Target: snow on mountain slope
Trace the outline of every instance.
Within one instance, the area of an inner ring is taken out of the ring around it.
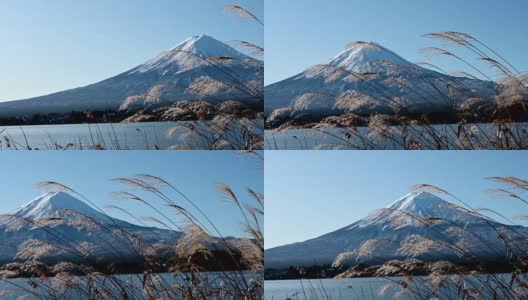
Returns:
[[[507,238],[516,245],[516,249],[528,249],[525,237],[528,237],[528,228],[520,226],[509,226],[485,218],[427,192],[412,192],[386,207],[372,212],[366,217],[348,226],[316,238],[302,242],[282,246],[266,250],[265,255],[266,268],[281,268],[299,265],[305,266],[331,264],[337,259],[342,263],[353,264],[358,262],[371,263],[380,263],[393,259],[403,259],[411,257],[430,261],[441,260],[464,261],[469,258],[447,245],[459,247],[472,256],[483,259],[498,260],[504,259],[507,251],[499,238],[499,234]]]
[[[444,111],[471,99],[482,98],[489,101],[494,94],[496,85],[491,82],[446,75],[421,67],[406,60],[380,45],[372,42],[356,42],[350,44],[346,49],[333,58],[321,64],[310,67],[303,72],[299,74],[265,87],[265,112],[268,116],[275,110],[288,107],[289,111],[283,110],[282,114],[286,113],[292,116],[308,112],[312,114],[333,115],[347,112],[365,114],[374,112],[391,113],[396,109],[429,112]],[[309,94],[316,95],[330,95],[324,107],[319,102],[315,107],[303,106],[302,110],[295,107],[298,101],[303,101],[302,97]]]
[[[166,101],[175,102],[182,100],[203,100],[220,102],[234,99],[252,104],[260,100],[246,93],[233,94],[227,93],[222,89],[213,92],[206,98],[187,88],[194,82],[208,78],[237,86],[250,85],[257,91],[262,91],[263,73],[262,62],[240,53],[231,47],[209,36],[203,35],[189,38],[175,47],[166,51],[149,61],[121,74],[91,85],[33,98],[0,103],[0,116],[13,116],[30,115],[38,113],[66,113],[75,110],[85,110],[118,109],[128,97],[143,95],[153,88],[172,87],[170,91],[170,98]]]

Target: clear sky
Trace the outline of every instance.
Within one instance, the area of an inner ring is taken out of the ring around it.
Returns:
[[[291,0],[287,1],[267,0],[265,4],[266,24],[265,32],[266,46],[266,66],[265,83],[269,84],[297,74],[312,65],[324,62],[339,53],[350,41],[374,41],[392,50],[412,62],[423,61],[424,57],[417,51],[421,48],[440,44],[435,41],[420,37],[424,34],[439,31],[462,31],[473,35],[488,44],[524,71],[528,71],[528,61],[525,50],[528,46],[528,28],[525,24],[528,1],[516,0],[497,1],[493,0],[445,0],[441,1],[425,0],[401,0],[397,1],[381,0]],[[450,71],[457,71],[464,68],[455,65],[451,59],[433,59],[428,60]]]
[[[410,192],[413,185],[423,183],[436,185],[463,199],[473,207],[494,209],[511,219],[515,216],[528,214],[528,206],[516,200],[497,198],[489,193],[487,189],[500,187],[484,178],[491,176],[514,176],[524,179],[528,179],[528,153],[523,151],[344,151],[267,151],[265,165],[266,172],[265,185],[266,204],[265,227],[265,247],[269,248],[289,243],[307,240],[349,225],[365,216],[372,211],[386,206]],[[516,221],[520,224],[528,226],[525,221]]]
[[[195,35],[206,34],[224,42],[235,40],[244,40],[263,45],[263,28],[257,23],[234,16],[224,10],[224,6],[230,4],[243,5],[263,20],[263,0],[196,0],[192,1],[174,0],[98,0],[82,1],[60,0],[2,0],[0,4],[0,65],[2,69],[0,76],[0,101],[13,100],[37,96],[94,83],[126,71],[154,57],[158,54],[174,46],[187,38]]]
[[[159,176],[171,182],[191,199],[214,220],[224,235],[239,236],[247,236],[241,229],[242,219],[239,211],[216,190],[216,183],[225,183],[233,189],[243,203],[254,204],[247,195],[246,188],[249,187],[258,192],[263,192],[262,164],[254,159],[229,151],[111,151],[107,152],[89,151],[36,151],[29,155],[23,151],[6,151],[0,155],[0,164],[3,170],[0,174],[0,187],[1,191],[0,214],[9,213],[42,194],[35,184],[44,181],[54,181],[62,183],[76,190],[100,206],[107,205],[116,205],[126,209],[136,216],[152,216],[162,219],[153,210],[140,203],[116,199],[110,192],[123,191],[135,192],[109,179],[120,177],[128,177],[143,173]],[[163,206],[159,199],[147,193],[138,193],[176,221],[182,217]],[[137,223],[125,214],[114,210],[107,210],[108,215],[127,221]],[[192,211],[182,199],[175,197],[176,201]],[[162,227],[154,222],[148,225]],[[176,195],[170,192],[171,197]]]

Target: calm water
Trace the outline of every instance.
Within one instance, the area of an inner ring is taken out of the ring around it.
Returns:
[[[387,279],[377,278],[358,278],[356,279],[351,279],[335,280],[331,279],[311,280],[279,280],[265,281],[265,299],[270,300],[283,300],[288,298],[293,299],[308,299],[354,299],[385,299],[378,297],[377,290],[387,283]]]
[[[80,294],[76,291],[67,291],[63,294],[60,286],[53,277],[45,280],[24,278],[14,279],[0,280],[0,299],[5,300],[26,300],[49,299],[80,300],[88,299],[86,293]],[[112,278],[101,276],[94,277],[97,285],[102,291],[103,288],[113,291],[111,295],[118,296],[119,292],[113,293],[120,290],[116,282],[122,285],[125,284],[128,291],[134,290],[134,295],[143,295],[142,284],[143,274],[125,274],[123,275],[118,275]],[[184,276],[175,276],[169,273],[162,273],[159,278],[154,280],[157,286],[176,286],[180,285],[187,286]],[[201,273],[196,276],[202,276],[203,283],[206,277],[210,285],[215,287],[230,288],[225,279],[225,274],[211,272],[209,273]],[[228,276],[249,282],[260,280],[261,278],[259,274],[251,272],[233,272]],[[54,293],[55,299],[49,291],[49,287],[53,287],[56,294]],[[27,283],[31,280],[37,284],[33,288]],[[116,299],[116,297],[109,296],[108,299]],[[133,299],[144,299],[137,297]],[[174,288],[175,293],[179,292]]]
[[[402,290],[399,287],[395,286],[382,295],[380,291],[383,287],[391,283],[403,281],[403,277],[393,277],[391,278],[364,278],[342,279],[294,280],[279,280],[265,281],[265,299],[269,300],[300,299],[298,300],[315,299],[331,299],[335,300],[348,299],[368,300],[389,299],[394,299],[395,294]],[[462,299],[454,289],[449,290],[443,289],[440,295],[431,295],[421,282],[427,277],[414,277],[413,284],[421,287],[417,289],[418,293],[402,293],[398,299]],[[489,294],[489,287],[495,286],[492,279],[487,275],[481,275],[478,277],[466,277],[464,286],[468,289],[477,289],[480,293],[478,299],[490,299]],[[507,287],[508,285],[510,274],[497,275]],[[498,299],[501,299],[500,294]]]
[[[265,150],[308,150],[312,149],[323,150],[371,150],[402,150],[402,131],[400,126],[388,127],[389,138],[376,135],[366,127],[358,127],[356,133],[346,136],[347,130],[343,128],[309,129],[289,129],[278,132],[270,130],[265,130]],[[492,138],[496,138],[497,129],[489,124],[466,125],[465,129],[466,134],[461,135],[463,139],[457,138],[458,125],[449,125],[431,125],[435,132],[434,135],[440,137],[441,143],[451,149],[458,149],[469,141],[477,148],[494,149],[494,146],[484,142]],[[427,127],[421,126],[407,126],[407,132],[415,138],[425,148],[434,148],[435,142]],[[519,123],[510,126],[515,136],[523,143],[524,147],[528,147],[528,123]]]
[[[190,134],[189,130],[180,125],[194,124],[205,135],[213,137],[213,134],[206,125],[188,121],[190,122],[158,122],[136,123],[96,124],[51,125],[17,126],[0,127],[0,149],[26,149],[28,144],[32,149],[61,149],[65,147],[73,149],[88,149],[95,145],[100,145],[106,149],[121,150],[142,150],[157,147],[164,149],[171,147],[189,145],[200,149],[205,143],[203,137]],[[231,128],[232,136],[237,134],[239,128]],[[179,128],[169,136],[168,131],[174,128]],[[259,133],[257,128],[253,128],[255,133],[262,136],[262,129]]]

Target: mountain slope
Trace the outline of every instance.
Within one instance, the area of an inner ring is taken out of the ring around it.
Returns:
[[[88,86],[73,89],[34,98],[0,103],[0,116],[24,116],[40,113],[66,113],[75,110],[98,110],[107,109],[118,110],[127,98],[147,94],[154,88],[157,92],[153,97],[160,97],[169,102],[204,99],[210,102],[217,102],[235,98],[240,101],[253,104],[259,100],[250,94],[241,92],[232,88],[214,90],[204,96],[195,90],[190,90],[189,86],[199,79],[208,78],[238,86],[248,85],[253,90],[257,91],[262,90],[262,63],[237,51],[231,47],[206,35],[202,35],[189,38],[175,47],[162,53],[153,59],[130,70],[116,76]],[[141,101],[133,98],[135,106],[141,107],[149,104],[148,98]]]
[[[146,244],[173,247],[182,236],[182,233],[158,228],[138,226],[127,222],[109,217],[86,204],[82,201],[64,192],[54,192],[40,196],[9,215],[0,216],[0,263],[20,260],[37,259],[44,262],[69,261],[82,262],[86,260],[97,261],[134,261],[137,249],[144,249],[150,251],[148,247],[139,245]]]
[[[282,268],[301,265],[305,266],[331,264],[337,259],[340,263],[354,264],[359,262],[377,264],[394,259],[402,259],[413,257],[427,261],[446,260],[465,262],[472,257],[489,260],[502,260],[507,252],[498,234],[511,240],[517,247],[512,248],[528,250],[528,246],[524,237],[528,236],[528,228],[517,226],[510,226],[491,221],[429,193],[423,192],[413,192],[399,199],[391,205],[373,212],[366,217],[348,226],[316,238],[302,242],[282,246],[266,250],[265,255],[266,268]]]
[[[396,110],[418,112],[441,112],[472,99],[483,99],[490,101],[496,87],[495,83],[462,77],[449,76],[413,64],[380,45],[372,42],[356,42],[350,44],[345,50],[325,63],[313,66],[299,74],[265,87],[265,114],[269,115],[276,110],[275,115],[281,114],[283,118],[304,113],[324,115],[333,115],[345,113],[367,114],[375,112],[392,113]]]

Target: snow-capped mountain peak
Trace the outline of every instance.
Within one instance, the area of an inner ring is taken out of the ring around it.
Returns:
[[[192,36],[181,42],[172,48],[171,50],[176,49],[186,50],[191,51],[191,50],[204,47],[205,48],[207,48],[206,44],[212,45],[217,43],[219,42],[215,39],[209,36],[202,34],[203,35]]]
[[[485,217],[467,209],[460,205],[446,201],[431,193],[423,191],[418,191],[410,193],[386,207],[391,209],[405,212],[415,216],[424,217],[435,217],[444,219],[451,222],[472,223],[483,223]]]
[[[206,35],[200,35],[191,37],[172,48],[162,53],[155,58],[138,67],[130,72],[130,74],[138,72],[142,73],[152,71],[161,70],[166,71],[169,69],[172,71],[181,72],[195,68],[207,64],[202,58],[222,57],[228,57],[240,60],[250,59],[251,58],[239,52],[226,44]]]
[[[205,35],[200,35],[191,37],[185,40],[168,51],[173,51],[178,50],[183,51],[190,52],[201,55],[205,57],[224,56],[233,56],[241,58],[245,58],[245,56],[237,52],[231,47],[209,36]]]
[[[349,44],[347,48],[336,56],[328,61],[327,64],[337,66],[353,72],[369,72],[385,70],[392,67],[385,62],[389,62],[393,64],[404,66],[411,64],[398,55],[377,43],[371,42],[360,42],[362,41]]]
[[[391,209],[403,211],[410,213],[418,213],[426,211],[433,211],[437,209],[441,206],[448,205],[449,203],[439,197],[428,192],[422,191],[416,191],[408,194],[397,200],[391,204],[385,207]]]
[[[374,226],[385,229],[390,228],[394,229],[406,226],[416,226],[420,227],[425,224],[419,218],[438,218],[439,221],[442,220],[453,223],[468,224],[477,224],[485,222],[483,217],[462,207],[446,201],[431,193],[423,191],[414,191],[400,198],[386,207],[376,210],[371,213],[366,217],[351,225],[348,229],[359,228]]]
[[[67,210],[74,211],[90,217],[108,221],[108,217],[88,205],[82,201],[65,192],[49,192],[36,198],[12,213],[12,215],[32,220],[36,220],[44,218],[64,217]]]

